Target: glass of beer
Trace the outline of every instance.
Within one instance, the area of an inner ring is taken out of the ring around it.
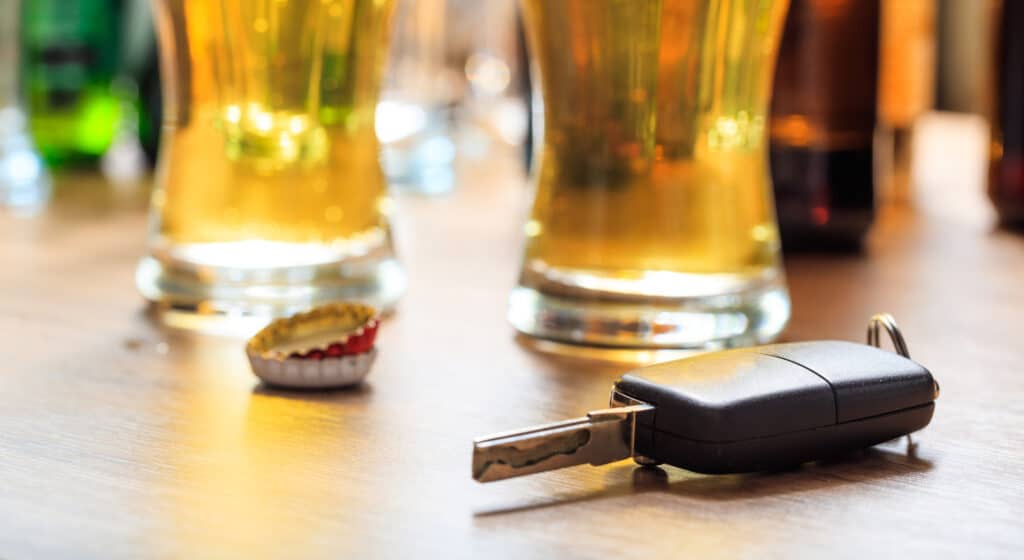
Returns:
[[[392,0],[156,0],[165,107],[162,144],[151,208],[149,254],[137,267],[137,287],[146,298],[173,312],[214,316],[270,316],[291,313],[322,301],[356,298],[387,310],[404,290],[404,274],[393,253],[388,216],[391,206],[379,162],[374,118],[387,46]]]
[[[511,296],[509,318],[518,331],[541,338],[591,345],[650,348],[718,348],[759,343],[773,339],[788,321],[790,305],[779,260],[779,238],[774,214],[767,154],[766,117],[777,50],[787,6],[787,0],[522,0],[525,24],[544,104],[542,140],[534,173],[535,201],[525,229],[526,245],[519,284]]]

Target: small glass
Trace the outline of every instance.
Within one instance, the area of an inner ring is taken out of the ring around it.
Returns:
[[[164,89],[165,111],[156,187],[151,204],[150,254],[138,265],[137,286],[144,296],[165,309],[204,316],[281,316],[323,301],[357,299],[387,310],[404,291],[405,277],[393,251],[389,222],[390,202],[378,159],[375,114],[393,4],[390,0],[158,0],[156,9]]]
[[[779,260],[779,244],[767,158],[766,121],[775,58],[787,5],[787,0],[663,0],[659,2],[624,2],[620,0],[523,0],[524,23],[542,89],[544,116],[532,214],[524,229],[527,239],[520,280],[511,297],[509,319],[516,328],[526,334],[559,341],[618,347],[712,348],[754,344],[774,339],[788,320],[790,305]]]
[[[19,28],[21,0],[0,0],[0,207],[27,209],[36,209],[48,199],[51,189],[50,178],[28,132],[27,118],[20,101],[19,72]]]
[[[526,126],[526,114],[522,91],[518,88],[522,72],[517,45],[515,0],[397,0],[390,61],[378,113],[377,130],[383,145],[383,165],[389,180],[397,189],[425,194],[447,193],[455,187],[455,170],[461,162],[501,157],[503,148],[509,154],[517,154]]]
[[[448,0],[396,0],[394,34],[381,102],[378,107],[377,132],[382,144],[382,162],[389,181],[399,189],[430,194],[448,193],[454,186],[455,145],[454,110],[460,100],[464,88],[463,77],[458,67],[458,58],[448,53],[451,11]]]

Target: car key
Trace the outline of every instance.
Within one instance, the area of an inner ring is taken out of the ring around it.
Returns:
[[[589,412],[586,417],[480,438],[474,441],[473,478],[487,482],[586,463],[599,465],[632,457],[640,464],[664,463],[700,473],[733,473],[778,469],[881,443],[924,428],[932,417],[939,388],[928,369],[909,359],[905,343],[892,317],[884,314],[873,316],[868,338],[873,346],[839,341],[822,341],[780,344],[717,352],[641,368],[623,375],[612,387],[611,408]],[[878,348],[878,327],[886,327],[900,355]]]

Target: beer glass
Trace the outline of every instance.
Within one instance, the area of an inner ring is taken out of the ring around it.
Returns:
[[[786,0],[522,0],[525,24],[543,98],[543,129],[535,177],[535,201],[525,229],[526,244],[519,285],[512,293],[508,318],[520,332],[557,341],[624,347],[709,348],[767,342],[780,332],[789,316],[789,301],[779,261],[779,238],[775,222],[766,149],[766,115],[778,42],[787,6]]]
[[[263,316],[288,314],[324,300],[359,299],[386,309],[394,304],[404,288],[404,276],[393,252],[388,220],[390,205],[379,163],[374,119],[392,9],[390,0],[157,0],[156,10],[164,88],[165,111],[156,187],[151,203],[150,254],[138,265],[137,286],[146,298],[174,311],[204,315]]]

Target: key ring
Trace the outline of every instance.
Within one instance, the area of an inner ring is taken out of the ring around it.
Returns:
[[[888,313],[879,313],[870,318],[867,333],[867,344],[876,347],[881,348],[879,336],[880,336],[880,327],[884,327],[887,332],[894,347],[896,353],[906,358],[910,359],[910,355],[904,338],[901,331],[898,326],[894,317]]]
[[[867,344],[873,346],[880,348],[880,327],[885,329],[888,334],[893,345],[896,353],[906,358],[910,359],[910,355],[904,338],[901,331],[896,322],[895,318],[890,313],[879,313],[870,318],[867,333]],[[935,388],[935,397],[937,398],[940,392],[940,388],[938,382],[933,380]]]

